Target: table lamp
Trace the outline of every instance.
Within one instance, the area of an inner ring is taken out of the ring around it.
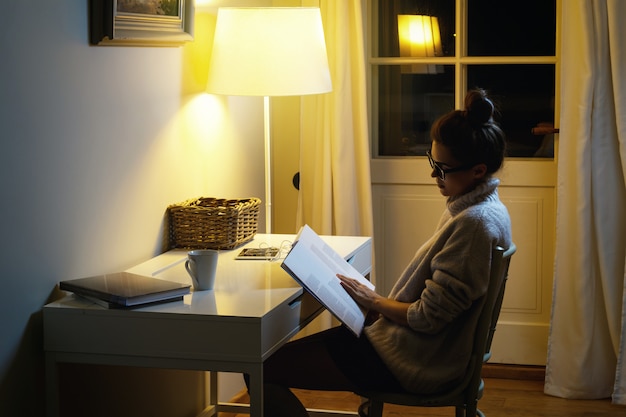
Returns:
[[[206,91],[213,94],[251,96],[264,96],[265,183],[266,233],[271,233],[271,200],[272,196],[270,119],[269,96],[285,96],[329,93],[332,89],[321,16],[319,8],[291,7],[252,7],[248,8],[218,8],[217,19]]]

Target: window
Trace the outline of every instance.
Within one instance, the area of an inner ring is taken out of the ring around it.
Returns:
[[[553,134],[535,135],[532,129],[539,126],[553,127],[554,123],[556,11],[556,0],[526,0],[522,2],[494,0],[370,0],[371,25],[372,119],[375,157],[424,155],[430,147],[430,128],[435,119],[449,110],[462,107],[463,98],[468,88],[479,87],[486,89],[494,100],[498,111],[496,118],[507,135],[509,157],[553,158]],[[404,26],[409,16],[414,23]],[[405,38],[410,39],[409,43],[400,42]]]

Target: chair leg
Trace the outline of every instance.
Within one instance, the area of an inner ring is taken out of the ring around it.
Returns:
[[[369,416],[370,400],[366,398],[362,397],[361,399],[361,403],[358,408],[358,416],[361,417],[367,417]]]
[[[359,409],[359,417],[383,417],[383,411],[384,403],[379,401],[368,400],[368,401],[362,403]]]
[[[456,417],[485,417],[483,413],[479,410],[478,411],[477,404],[475,403],[469,403],[471,404],[466,404],[465,407],[459,406],[456,407]]]
[[[455,417],[485,417],[485,415],[478,408],[477,410],[476,404],[469,404],[471,405],[461,406],[456,406],[455,409]]]

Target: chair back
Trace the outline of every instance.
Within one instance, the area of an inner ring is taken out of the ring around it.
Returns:
[[[465,401],[477,401],[482,395],[482,388],[483,382],[481,376],[482,368],[482,364],[488,361],[491,356],[491,346],[499,317],[504,296],[509,267],[512,255],[516,252],[516,246],[512,243],[511,246],[506,250],[501,247],[494,248],[492,252],[490,275],[487,293],[485,297],[483,308],[478,320],[472,352],[472,361],[474,366],[470,368],[470,372],[468,385],[465,391],[467,397]]]
[[[495,300],[494,300],[493,304],[487,341],[484,350],[485,354],[490,354],[492,342],[496,328],[497,323],[499,318],[505,292],[506,285],[508,277],[508,272],[512,255],[516,252],[516,246],[512,243],[510,247],[505,251],[499,247],[496,248],[492,257],[492,262],[490,276],[490,281],[497,277],[498,284],[494,283]],[[496,252],[502,252],[500,256],[496,257]],[[488,295],[489,297],[493,295]]]

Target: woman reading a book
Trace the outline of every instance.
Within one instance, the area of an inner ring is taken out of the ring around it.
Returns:
[[[442,391],[458,382],[463,375],[470,357],[472,336],[480,309],[471,307],[486,294],[492,249],[497,246],[508,248],[511,244],[511,225],[507,210],[498,197],[499,180],[493,176],[502,166],[505,150],[505,136],[493,119],[494,105],[483,90],[472,90],[465,96],[465,110],[455,110],[439,118],[431,128],[432,146],[427,155],[433,169],[431,174],[443,196],[447,198],[447,206],[432,237],[419,248],[387,297],[383,297],[350,277],[338,276],[344,288],[358,304],[369,310],[371,320],[358,338],[342,326],[337,327],[288,343],[264,363],[264,413],[272,417],[304,417],[309,414],[289,388],[335,391],[377,390],[421,393],[425,394]]]

